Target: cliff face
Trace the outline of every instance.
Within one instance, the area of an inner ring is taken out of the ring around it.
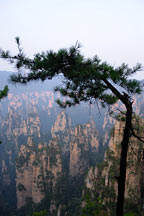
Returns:
[[[76,111],[84,112],[83,117],[79,115],[75,118],[75,111],[74,109],[69,113],[60,110],[55,104],[54,94],[50,91],[45,91],[43,92],[28,92],[17,94],[10,93],[6,99],[0,104],[0,114],[1,125],[0,123],[1,135],[0,140],[2,140],[1,151],[0,153],[1,157],[0,165],[1,179],[0,178],[1,186],[0,195],[5,198],[11,207],[11,198],[13,197],[13,207],[17,205],[17,209],[26,206],[25,210],[30,206],[44,205],[51,215],[63,215],[71,209],[72,209],[71,215],[72,215],[81,198],[82,189],[81,187],[84,182],[84,178],[90,166],[95,164],[103,158],[103,145],[106,145],[108,138],[107,133],[107,129],[109,126],[109,121],[102,119],[100,123],[95,121],[93,116],[88,114],[88,109],[85,105]],[[103,138],[98,131],[101,126],[103,129]],[[79,121],[79,116],[81,124],[74,123]],[[78,202],[74,202],[77,197]]]
[[[0,171],[1,175],[0,182],[0,203],[2,203],[2,207],[0,211],[0,215],[9,215],[8,208],[4,205],[8,205],[11,211],[17,206],[18,208],[24,205],[26,201],[25,198],[33,197],[35,202],[39,202],[39,201],[43,195],[40,194],[40,199],[37,192],[36,194],[37,189],[34,188],[33,178],[36,178],[33,173],[38,173],[39,176],[41,171],[37,171],[36,167],[33,166],[33,162],[36,160],[37,156],[33,146],[34,144],[37,149],[41,148],[39,146],[42,135],[45,131],[42,132],[43,113],[47,112],[46,117],[49,121],[52,110],[54,101],[54,97],[52,92],[48,91],[46,92],[42,92],[39,94],[38,92],[34,92],[18,94],[14,94],[10,93],[6,99],[0,104],[0,119],[1,123],[0,126],[1,134],[0,139],[2,142],[0,153]],[[46,166],[45,164],[41,164],[39,168]],[[37,140],[38,142],[34,141],[35,145],[32,140]],[[47,104],[47,98],[50,101]],[[43,155],[47,153],[45,151]]]
[[[89,167],[90,158],[89,156],[89,152],[94,153],[98,152],[99,148],[99,143],[98,134],[96,130],[95,124],[92,120],[91,122],[86,124],[82,126],[77,126],[72,133],[72,138],[70,142],[70,155],[69,174],[72,176],[78,176],[84,174],[85,170]]]
[[[57,199],[57,197],[61,192],[63,186],[59,182],[63,177],[67,182],[67,188],[71,181],[73,183],[75,176],[77,179],[74,184],[75,186],[79,180],[82,185],[84,176],[93,159],[94,155],[98,154],[99,148],[99,140],[98,133],[94,121],[92,121],[83,125],[79,125],[74,128],[71,127],[71,122],[66,115],[64,111],[61,111],[58,115],[51,129],[51,138],[45,142],[41,142],[38,125],[34,134],[40,139],[37,141],[30,136],[27,137],[26,144],[22,144],[18,152],[16,164],[16,182],[17,208],[21,208],[27,204],[27,200],[30,199],[33,203],[38,204],[49,194],[49,211],[53,214],[62,211],[64,203],[63,201]],[[78,188],[79,194],[81,190]],[[57,188],[58,183],[60,188]],[[72,186],[71,190],[75,188]]]
[[[141,198],[141,190],[142,168],[142,164],[143,160],[142,156],[143,152],[143,145],[140,141],[133,137],[131,137],[129,145],[129,148],[127,160],[127,164],[126,183],[126,188],[125,195],[126,199],[132,199],[134,203],[135,202],[139,202]],[[105,161],[110,159],[109,158],[109,153],[113,158],[107,163],[109,163],[109,168],[104,168],[102,175],[107,177],[109,172],[110,174],[110,169],[114,162],[114,159],[118,160],[114,163],[116,163],[115,168],[118,169],[118,167],[117,163],[119,163],[120,151],[121,149],[120,144],[122,139],[124,124],[124,122],[117,122],[111,135],[112,135],[111,140],[110,138],[108,153],[106,151],[105,157]],[[134,120],[133,123],[134,128],[136,128],[136,133],[141,137],[143,136],[144,122],[142,119],[140,120]],[[109,181],[108,176],[105,181],[106,185],[110,184]],[[117,192],[117,183],[115,180],[115,185],[114,183],[116,194]],[[116,176],[118,175],[118,171],[115,170]]]
[[[54,216],[73,215],[78,215],[77,209],[80,205],[84,183],[86,182],[86,187],[92,189],[96,178],[99,191],[103,190],[103,183],[109,191],[105,193],[108,197],[110,191],[116,194],[116,181],[112,181],[116,169],[117,160],[119,152],[115,143],[119,143],[121,138],[122,125],[115,124],[114,135],[110,138],[109,132],[115,121],[105,110],[100,108],[100,114],[96,106],[89,107],[84,104],[80,106],[66,110],[62,110],[55,104],[55,100],[61,95],[55,95],[52,91],[37,89],[29,91],[25,90],[10,93],[0,104],[0,140],[2,140],[2,145],[0,145],[0,215],[6,216],[17,207],[19,215],[27,215],[27,211],[33,211],[41,209],[46,209],[50,215]],[[136,180],[135,174],[130,173],[134,171],[131,167],[127,174],[127,184],[134,185],[138,188],[137,195],[139,196],[141,189],[139,185],[136,186],[137,182],[142,181],[141,169],[135,170],[140,172]],[[108,144],[110,139],[109,150],[105,155],[104,163],[104,167],[100,169],[96,166],[98,162],[102,162],[105,150]],[[138,105],[137,112],[142,112],[142,100],[138,97]],[[124,108],[117,104],[111,108],[113,112],[119,107]],[[127,191],[127,197],[130,197],[130,191]],[[114,173],[109,175],[110,169]],[[114,166],[111,160],[115,160]],[[99,183],[98,179],[102,180]]]
[[[47,143],[43,144],[39,143],[37,149],[35,149],[35,147],[31,139],[28,139],[27,145],[22,145],[19,152],[17,161],[16,166],[16,180],[17,192],[16,190],[17,196],[17,208],[20,208],[26,204],[26,202],[27,198],[31,198],[34,203],[40,203],[40,202],[46,195],[46,194],[49,190],[53,190],[55,186],[57,179],[62,172],[62,165],[59,150],[59,148],[56,141],[50,141],[47,147]]]
[[[96,199],[101,198],[103,201],[104,208],[108,208],[107,209],[112,216],[115,212],[113,204],[116,202],[117,190],[117,181],[115,177],[119,175],[119,164],[121,147],[120,144],[122,139],[124,124],[126,124],[122,121],[117,121],[114,127],[111,131],[111,137],[109,143],[108,148],[105,153],[104,161],[99,167],[90,168],[87,176],[85,182],[86,188],[90,190],[92,194],[97,194]],[[143,201],[144,180],[143,163],[144,165],[143,158],[143,144],[135,138],[131,137],[130,141],[128,154],[127,161],[126,186],[125,194],[126,204],[125,208],[131,211],[132,205],[134,209],[135,207],[135,211],[140,211]],[[133,124],[137,134],[141,137],[143,136],[144,125],[144,121],[141,119],[133,120]],[[86,189],[84,192],[85,193]]]

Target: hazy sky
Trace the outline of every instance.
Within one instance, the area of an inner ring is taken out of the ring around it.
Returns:
[[[144,66],[144,0],[0,0],[0,20],[1,24],[0,43],[0,47],[6,50],[10,50],[14,53],[17,51],[14,39],[16,36],[20,36],[25,51],[30,57],[35,53],[52,49],[56,51],[60,48],[65,48],[75,44],[77,40],[82,44],[81,52],[87,57],[91,57],[97,54],[101,59],[110,63],[113,65],[118,65],[124,62],[128,63],[130,66],[134,66],[137,62],[141,62]],[[0,70],[7,70],[14,71],[13,67],[0,59]],[[140,72],[142,73],[136,77],[144,79],[144,72]]]

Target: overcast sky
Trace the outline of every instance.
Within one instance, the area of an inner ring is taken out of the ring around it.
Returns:
[[[82,44],[81,52],[87,57],[91,57],[97,54],[99,58],[112,64],[113,65],[119,65],[124,62],[129,64],[130,66],[134,66],[138,61],[144,65],[144,0],[0,0],[0,20],[1,24],[0,43],[0,47],[6,50],[11,50],[14,54],[17,51],[14,39],[18,35],[20,38],[23,46],[26,53],[31,56],[35,53],[52,49],[56,51],[60,48],[67,48],[75,44],[77,40]],[[14,71],[14,68],[0,59],[0,70],[5,70]],[[142,72],[136,77],[139,79],[144,78],[144,72]]]

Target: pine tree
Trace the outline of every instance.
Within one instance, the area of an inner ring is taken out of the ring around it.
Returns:
[[[5,97],[7,96],[8,92],[8,86],[7,85],[1,90],[0,91],[0,100]],[[2,143],[0,140],[0,145]]]
[[[8,86],[7,85],[1,90],[0,91],[0,100],[5,97],[7,96],[8,92]]]
[[[59,86],[54,90],[59,91],[65,97],[69,99],[64,102],[57,100],[58,104],[64,108],[76,105],[83,101],[91,104],[96,102],[96,101],[100,102],[103,106],[107,105],[111,105],[115,103],[119,100],[125,107],[125,125],[123,134],[123,138],[121,144],[120,167],[119,176],[117,177],[118,185],[118,191],[116,211],[116,216],[123,216],[124,201],[125,185],[126,175],[127,159],[127,155],[129,144],[129,140],[132,135],[143,141],[141,138],[136,135],[134,131],[132,126],[133,106],[133,102],[132,95],[142,93],[142,87],[140,82],[134,79],[130,79],[131,76],[142,69],[142,65],[138,64],[133,68],[129,68],[127,64],[123,64],[118,67],[114,67],[110,65],[106,62],[101,62],[97,56],[91,59],[85,59],[80,53],[80,48],[79,43],[69,49],[61,49],[57,52],[49,51],[36,54],[33,59],[26,57],[21,47],[19,38],[15,38],[17,43],[19,52],[17,56],[12,56],[9,51],[5,51],[1,50],[0,53],[1,58],[3,58],[7,60],[11,63],[15,64],[18,69],[22,68],[27,69],[30,71],[27,75],[20,73],[11,76],[11,81],[15,83],[19,83],[26,84],[31,81],[38,80],[42,80],[51,79],[56,76],[60,75],[63,79],[63,87]],[[119,87],[123,90],[119,90],[118,86]]]

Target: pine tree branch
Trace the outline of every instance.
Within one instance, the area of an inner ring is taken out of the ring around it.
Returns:
[[[121,100],[125,105],[127,102],[124,97],[112,84],[106,79],[102,79],[107,86],[113,93],[113,94],[117,96],[117,98]]]
[[[140,141],[144,143],[144,139],[143,141],[144,137],[141,137],[137,135],[133,129],[132,127],[131,130],[132,135]]]

